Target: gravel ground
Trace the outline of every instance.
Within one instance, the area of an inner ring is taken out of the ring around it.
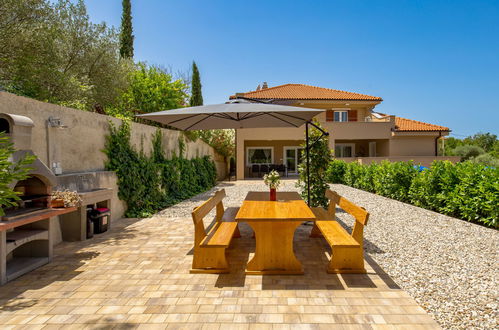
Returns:
[[[498,285],[499,269],[498,249],[499,231],[480,226],[349,187],[341,185],[332,185],[332,189],[359,205],[365,207],[371,214],[369,222],[364,232],[366,251],[400,287],[404,289],[446,329],[493,329],[499,327],[497,310],[499,299]],[[267,187],[260,181],[221,182],[216,188],[160,212],[157,216],[168,217],[190,217],[191,210],[202,201],[206,200],[214,191],[223,187],[228,194],[224,202],[225,206],[239,206],[248,191],[266,191]],[[294,180],[285,180],[278,190],[285,191],[296,190]],[[350,227],[354,221],[349,215],[338,212],[337,216],[345,226]]]
[[[498,260],[499,232],[497,231],[383,197],[342,185],[333,185],[333,189],[341,195],[366,208],[371,214],[369,223],[365,230],[366,250],[386,272],[424,308],[433,315],[442,327],[449,329],[492,329],[498,327],[497,309],[498,305],[498,277],[499,273]],[[338,213],[339,218],[349,224],[353,221]]]

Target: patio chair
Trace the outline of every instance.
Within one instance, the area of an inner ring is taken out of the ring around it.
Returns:
[[[333,191],[328,189],[325,196],[329,199],[328,210],[318,207],[311,208],[317,219],[311,233],[310,237],[318,237],[323,236],[331,247],[332,253],[330,261],[327,270],[328,273],[366,273],[364,266],[363,243],[363,230],[367,223],[370,214],[363,208],[355,204]],[[351,235],[337,222],[335,217],[336,205],[355,218],[355,222]]]
[[[191,273],[229,273],[229,266],[224,253],[229,246],[233,237],[241,237],[237,224],[234,220],[239,208],[237,207],[232,207],[225,209],[222,201],[226,194],[224,189],[216,191],[215,195],[193,210],[192,215],[195,233],[194,244],[194,253]],[[204,226],[203,218],[216,206],[216,211],[215,222],[209,231],[207,232]]]
[[[262,164],[260,167],[260,177],[262,174],[266,174],[269,173],[269,166],[265,164]]]
[[[287,177],[288,176],[287,173],[286,166],[283,164],[279,164],[278,166],[277,164],[277,169],[276,169],[280,174],[282,171],[282,175]]]
[[[254,177],[254,174],[257,173],[258,173],[258,178],[260,175],[260,165],[258,164],[253,164],[251,167],[251,176]]]

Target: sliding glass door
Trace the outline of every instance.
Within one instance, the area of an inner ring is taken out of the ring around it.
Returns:
[[[295,147],[284,147],[285,164],[287,168],[288,174],[298,174],[298,166],[300,163],[303,156],[303,148],[294,146]]]

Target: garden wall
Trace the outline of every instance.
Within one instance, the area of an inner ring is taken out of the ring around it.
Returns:
[[[32,119],[34,123],[32,134],[32,149],[39,159],[53,170],[57,166],[61,168],[63,174],[95,172],[98,177],[102,177],[101,181],[106,187],[115,189],[113,204],[114,211],[113,218],[122,216],[124,207],[117,197],[116,178],[113,173],[103,173],[106,156],[102,151],[105,145],[105,138],[109,133],[109,121],[119,127],[121,120],[113,117],[64,107],[39,101],[5,92],[0,92],[0,113],[8,113],[26,116]],[[226,166],[223,157],[218,154],[208,144],[198,139],[196,142],[186,141],[185,158],[209,155],[215,162],[219,179],[225,178],[226,172]],[[156,130],[155,127],[137,123],[131,123],[131,143],[139,149],[142,148],[146,154],[150,154],[152,138]],[[168,157],[174,152],[178,154],[178,140],[182,133],[174,130],[162,129],[164,152]],[[50,117],[60,120],[62,128],[49,127],[48,122]]]

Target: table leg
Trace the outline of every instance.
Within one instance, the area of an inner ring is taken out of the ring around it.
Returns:
[[[295,221],[277,222],[279,221],[247,221],[254,231],[256,236],[256,248],[254,257],[247,263],[246,274],[303,274],[303,268],[300,262],[296,257],[293,250],[293,240],[295,231],[301,224],[301,222]]]
[[[314,224],[311,230],[310,237],[314,238],[321,237],[323,236],[320,230],[317,226],[315,222],[314,223]]]

